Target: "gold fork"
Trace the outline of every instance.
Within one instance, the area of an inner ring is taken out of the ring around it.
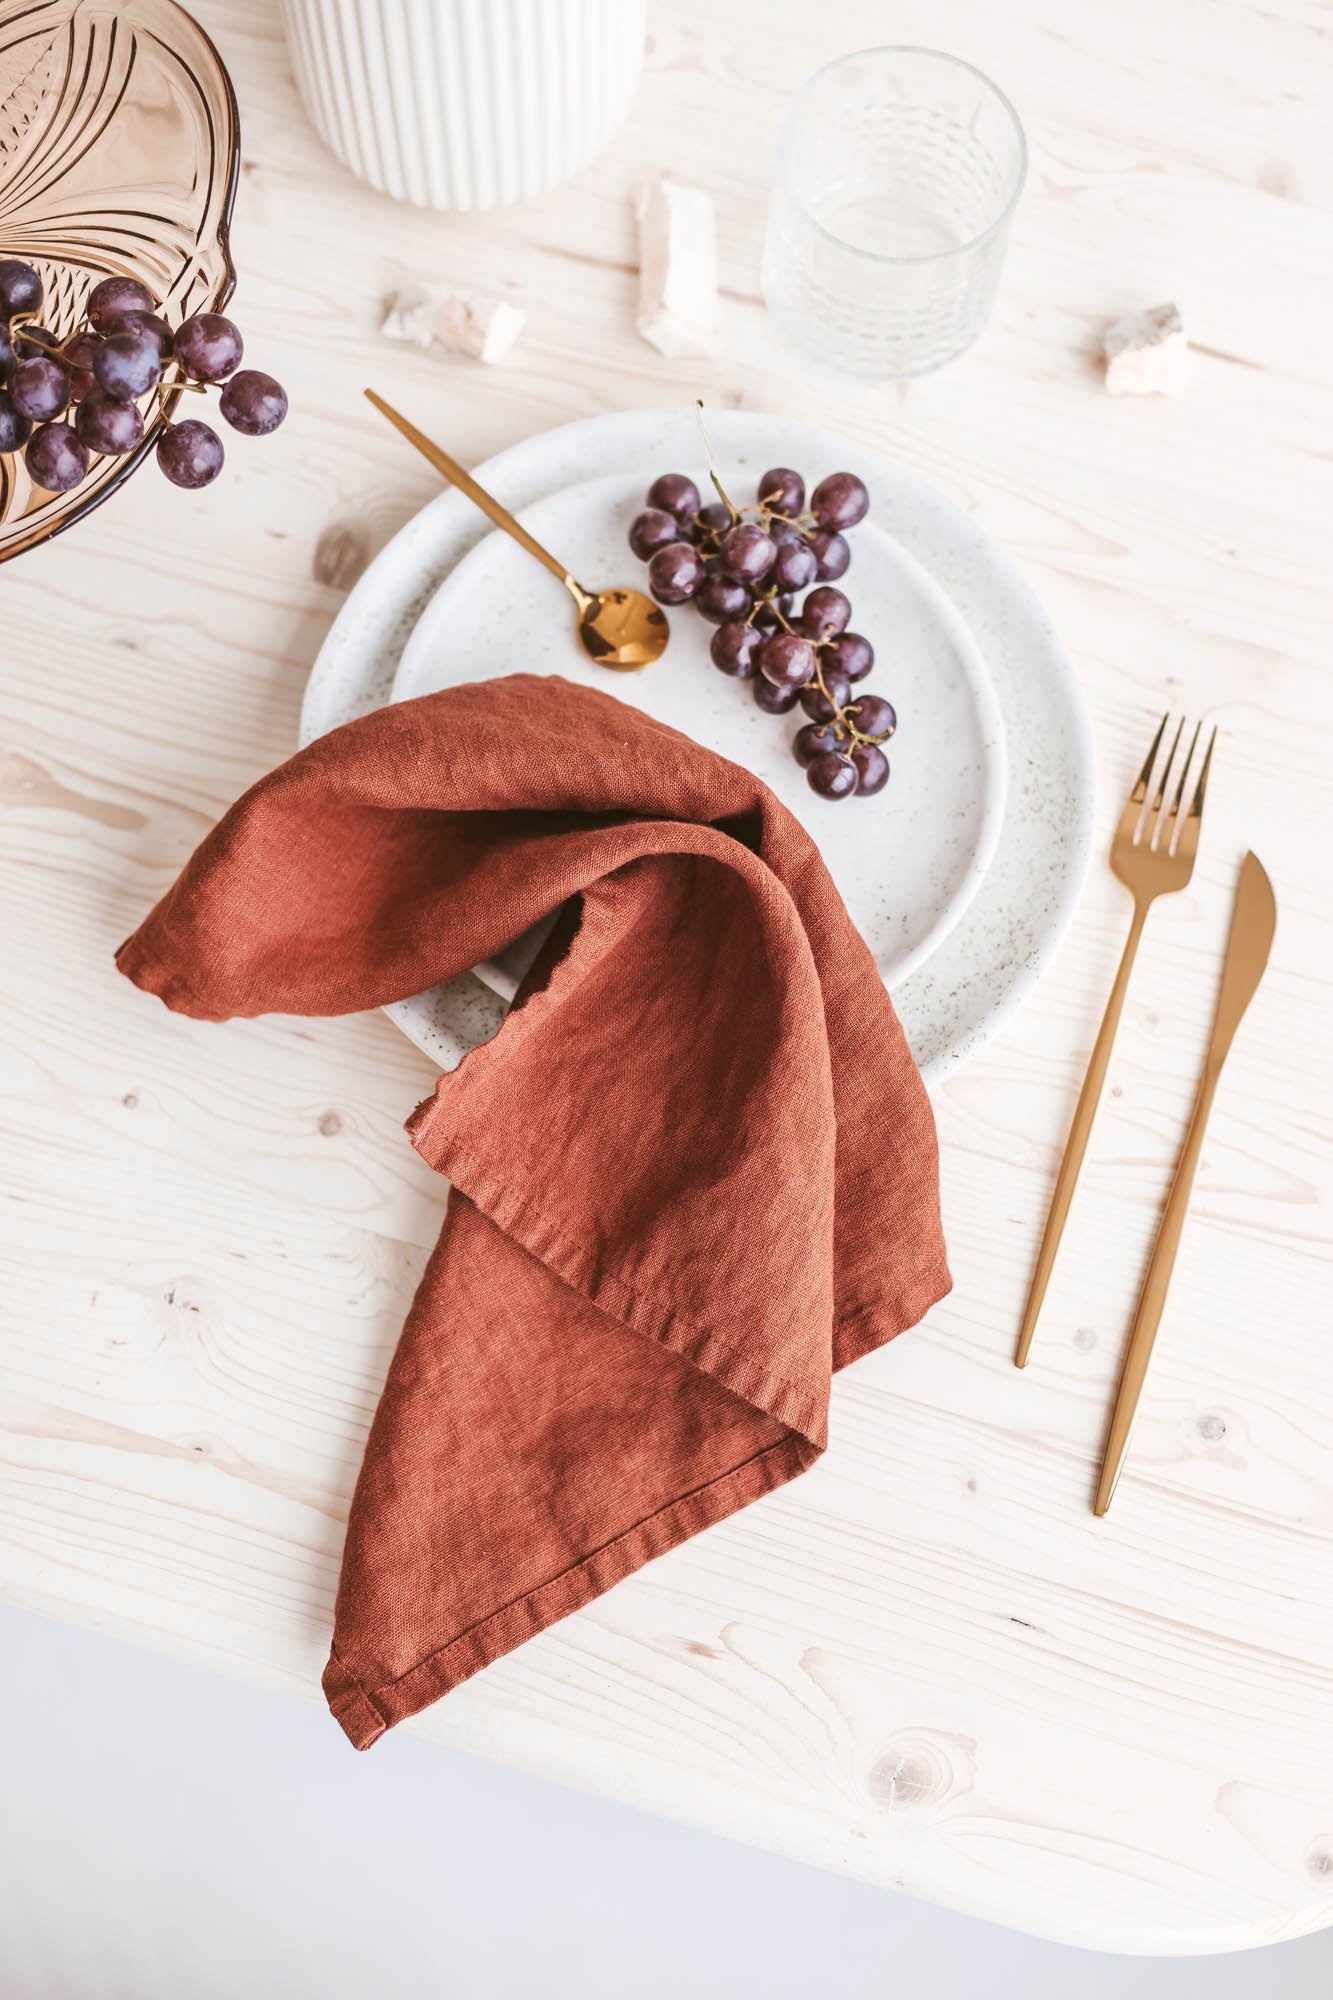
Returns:
[[[1195,725],[1169,808],[1166,799],[1185,724],[1179,721],[1149,805],[1154,770],[1169,722],[1169,714],[1162,719],[1142,769],[1116,826],[1110,853],[1111,870],[1131,892],[1135,906],[1121,961],[1079,1096],[1026,1303],[1015,1356],[1016,1366],[1025,1367],[1098,1106],[1132,970],[1149,908],[1158,897],[1184,889],[1190,881],[1197,850],[1204,798],[1216,737],[1213,729],[1183,821],[1181,809],[1202,726]]]

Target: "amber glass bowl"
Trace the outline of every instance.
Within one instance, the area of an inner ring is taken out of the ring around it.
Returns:
[[[88,292],[107,274],[133,275],[150,287],[170,324],[225,303],[235,284],[228,237],[239,159],[239,120],[231,82],[212,43],[188,14],[171,0],[0,0],[0,258],[19,257],[39,269],[47,292],[39,320],[62,340],[82,324]],[[61,531],[105,500],[153,449],[176,398],[165,397],[137,450],[123,458],[96,458],[79,487],[57,496],[32,485],[20,454],[0,456],[0,563]]]

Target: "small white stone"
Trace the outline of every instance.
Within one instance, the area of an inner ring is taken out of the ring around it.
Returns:
[[[1175,394],[1185,388],[1188,348],[1182,317],[1175,304],[1165,304],[1118,320],[1108,327],[1102,339],[1106,364],[1105,385],[1110,394]]]
[[[380,331],[391,340],[465,354],[491,366],[507,356],[525,323],[526,315],[506,300],[466,292],[446,284],[416,284],[393,293],[386,302]]]
[[[722,327],[717,285],[716,227],[713,201],[707,193],[662,175],[642,190],[636,209],[639,234],[640,296],[635,326],[643,338],[668,358],[715,355],[722,349]]]

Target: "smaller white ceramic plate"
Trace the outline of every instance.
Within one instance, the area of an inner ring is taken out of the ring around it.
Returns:
[[[756,707],[750,685],[718,673],[707,653],[713,627],[688,605],[670,609],[671,641],[661,661],[639,672],[611,673],[588,661],[576,639],[574,606],[558,583],[504,533],[492,532],[458,563],[429,602],[408,643],[394,682],[394,700],[519,671],[559,675],[609,692],[750,769],[767,783],[815,837],[853,919],[868,942],[887,984],[902,980],[932,951],[960,917],[991,859],[1002,822],[1006,777],[1003,722],[983,659],[962,620],[929,575],[887,534],[868,520],[852,532],[853,564],[841,584],[854,604],[852,627],[873,640],[876,666],[856,690],[884,694],[896,707],[899,728],[887,747],[892,773],[883,793],[834,803],[814,795],[790,748],[804,713],[773,717]],[[586,481],[550,495],[521,511],[522,522],[591,588],[615,582],[643,586],[646,572],[626,546],[627,528],[642,504],[642,478],[632,473]],[[478,968],[500,990],[510,990],[503,968]]]

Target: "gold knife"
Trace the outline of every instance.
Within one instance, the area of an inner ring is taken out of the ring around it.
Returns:
[[[1276,924],[1275,897],[1269,878],[1253,851],[1242,862],[1210,1042],[1192,1116],[1136,1310],[1107,1440],[1093,1511],[1100,1517],[1107,1512],[1125,1459],[1140,1394],[1163,1311],[1215,1091],[1231,1042],[1266,967]]]

